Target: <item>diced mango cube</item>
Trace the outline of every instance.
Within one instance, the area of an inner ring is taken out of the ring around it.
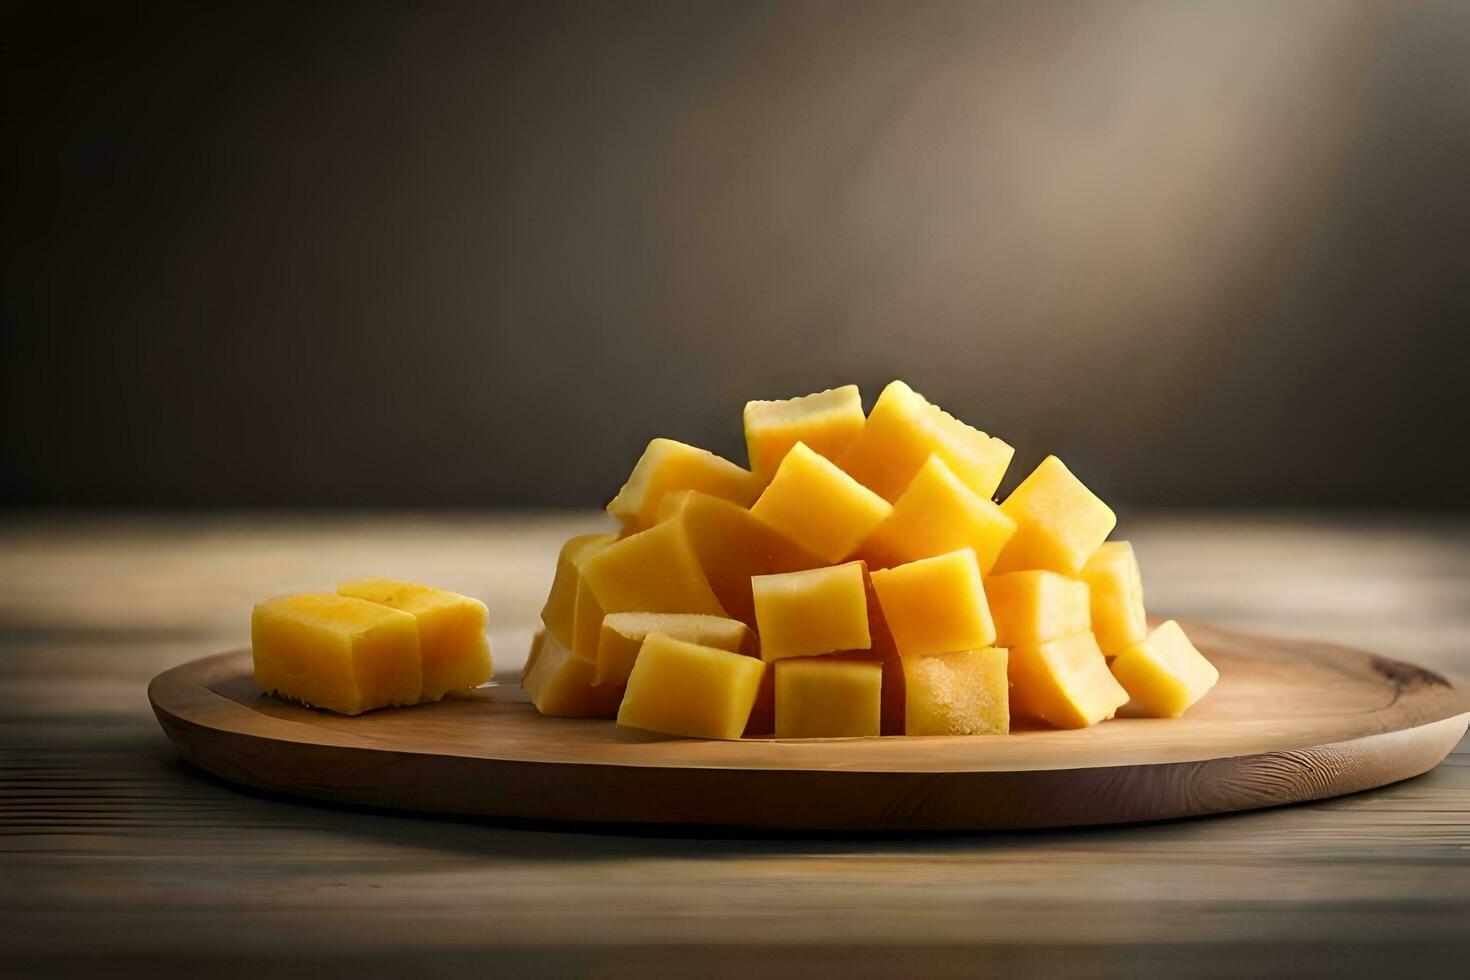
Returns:
[[[738,739],[746,727],[766,666],[760,659],[678,640],[654,633],[648,635],[633,667],[617,718],[619,725],[682,736],[721,739]]]
[[[762,656],[766,661],[870,648],[871,642],[864,576],[865,570],[861,561],[841,565],[773,575],[757,576],[752,579],[756,617]]]
[[[838,562],[849,556],[892,511],[891,505],[803,443],[797,443],[785,456],[774,477],[751,509],[752,514],[799,546],[827,562]]]
[[[882,664],[838,659],[830,657],[808,657],[778,660],[773,666],[775,677],[775,735],[779,738],[859,737],[880,735],[881,727],[881,700]]]
[[[1128,694],[1108,670],[1107,663],[1091,633],[1081,633],[1033,646],[1014,647],[1010,651],[1009,674],[1012,687],[1011,704],[1013,713],[1027,715],[1059,728],[1069,729],[1086,727],[1111,717],[1128,701]]]
[[[1116,656],[1131,646],[1144,640],[1148,633],[1140,571],[1131,544],[1126,541],[1109,541],[1101,544],[1081,570],[1082,579],[1089,585],[1092,629],[1105,656]]]
[[[978,649],[989,646],[995,640],[995,630],[974,552],[967,548],[871,573],[872,582],[899,654],[905,657]]]
[[[671,638],[732,652],[743,652],[754,647],[754,636],[745,624],[733,619],[699,614],[641,613],[613,613],[602,619],[596,653],[595,684],[625,685],[646,636],[655,631]]]
[[[996,644],[1006,647],[1035,645],[1072,634],[1089,631],[1090,625],[1089,589],[1086,583],[1047,571],[1023,571],[991,576],[985,580],[985,589],[991,613],[996,625]]]
[[[564,543],[560,551],[551,589],[541,613],[541,620],[549,631],[568,647],[574,644],[575,604],[581,578],[576,565],[581,557],[611,544],[617,538],[611,534],[590,534],[573,537]]]
[[[614,718],[622,696],[622,687],[594,685],[594,664],[577,656],[549,632],[543,638],[533,663],[523,677],[522,686],[539,712],[550,717],[585,718]]]
[[[769,482],[787,453],[799,441],[827,459],[836,459],[861,433],[865,422],[859,389],[854,384],[791,399],[772,401],[748,401],[744,410],[744,427],[750,467],[762,485]]]
[[[1009,730],[1009,706],[1007,670],[1007,650],[988,647],[980,649],[907,657],[903,661],[906,689],[905,734],[912,736],[1006,734]]]
[[[607,507],[608,512],[621,521],[629,531],[643,530],[655,523],[660,502],[666,494],[683,490],[697,490],[747,506],[756,498],[759,488],[750,472],[710,452],[669,439],[657,438],[649,443],[624,486]]]
[[[978,496],[986,500],[993,497],[1015,452],[1009,445],[963,423],[923,397],[901,381],[891,382],[879,396],[859,437],[838,460],[841,466],[861,483],[889,501],[896,501],[931,455],[939,455],[956,476]]]
[[[492,661],[486,634],[487,608],[480,600],[449,591],[416,584],[377,578],[352,581],[338,586],[338,594],[383,604],[414,616],[419,630],[419,644],[422,661],[422,702],[437,701],[450,691],[474,689],[489,680],[492,673]]]
[[[1117,524],[1114,512],[1073,475],[1057,456],[1048,456],[1010,495],[1000,509],[1017,523],[1017,530],[1000,554],[993,571],[997,573],[1037,569],[1051,570],[1071,577],[1078,576],[1087,561]]]
[[[1112,661],[1111,672],[1135,702],[1151,715],[1166,718],[1177,717],[1206,694],[1218,681],[1219,672],[1193,645],[1176,621],[1170,620],[1160,625],[1144,640],[1127,648]]]
[[[659,511],[660,521],[681,520],[701,566],[717,599],[731,617],[753,626],[755,622],[751,577],[818,567],[827,563],[797,546],[775,530],[754,517],[748,510],[728,501],[695,490],[666,495]]]
[[[894,504],[892,512],[862,546],[859,553],[875,568],[883,568],[970,547],[975,553],[982,574],[988,573],[1004,546],[1016,530],[1016,524],[990,499],[976,494],[958,478],[938,454],[929,457]]]
[[[302,594],[274,598],[255,606],[250,620],[255,681],[265,692],[351,716],[382,706],[414,704],[420,700],[423,679],[418,622],[409,613],[362,599],[328,594]]]
[[[604,613],[623,612],[657,612],[702,613],[724,617],[725,612],[716,598],[702,569],[683,523],[679,521],[666,521],[622,539],[577,560],[577,568]]]

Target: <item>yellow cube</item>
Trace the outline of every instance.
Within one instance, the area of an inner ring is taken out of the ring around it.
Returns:
[[[826,564],[753,516],[750,511],[731,502],[695,490],[668,494],[660,505],[659,520],[681,520],[700,564],[716,597],[729,616],[751,626],[755,624],[751,580],[753,576],[815,568]]]
[[[1089,589],[1086,583],[1047,571],[1023,571],[991,576],[985,580],[985,590],[996,628],[996,644],[1006,647],[1035,645],[1090,629]]]
[[[754,651],[754,635],[744,623],[731,619],[700,614],[626,613],[609,614],[601,621],[596,656],[595,683],[602,685],[625,685],[646,636],[655,632],[676,639],[733,652]]]
[[[797,443],[785,456],[774,477],[751,509],[753,515],[802,548],[829,563],[838,562],[849,556],[893,510],[889,503],[860,484],[834,464],[801,443]]]
[[[539,712],[549,717],[582,718],[612,718],[616,716],[623,692],[621,687],[594,685],[594,664],[576,655],[548,632],[543,638],[529,670],[523,675],[522,686]]]
[[[870,413],[860,436],[837,462],[861,483],[889,501],[896,501],[931,455],[938,455],[957,477],[978,496],[987,500],[994,496],[1015,451],[1005,443],[967,425],[931,403],[900,380],[886,386]]]
[[[469,690],[488,682],[492,673],[492,661],[486,631],[488,615],[486,606],[477,599],[437,588],[385,579],[376,578],[352,581],[338,586],[337,594],[383,604],[414,616],[418,627],[422,670],[421,702],[437,701],[450,691]]]
[[[760,659],[678,640],[654,633],[648,635],[633,667],[617,718],[619,725],[680,736],[721,739],[739,739],[747,725],[766,666]]]
[[[1114,716],[1118,708],[1128,701],[1128,694],[1109,672],[1106,661],[1091,633],[1081,633],[1033,646],[1014,647],[1010,651],[1009,674],[1012,687],[1011,704],[1013,713],[1030,716],[1058,728],[1070,729],[1086,727]]]
[[[875,662],[862,662],[824,657],[782,659],[772,666],[775,676],[775,736],[781,738],[866,737],[879,735],[881,728],[881,702],[882,664]]]
[[[1089,585],[1092,628],[1100,647],[1106,656],[1116,656],[1131,646],[1144,640],[1148,633],[1140,571],[1131,544],[1126,541],[1110,541],[1102,544],[1082,568],[1082,578]]]
[[[826,458],[834,459],[850,445],[862,431],[865,421],[859,389],[853,384],[787,400],[747,402],[744,411],[744,425],[749,464],[761,486],[769,482],[787,453],[799,441]]]
[[[622,539],[577,560],[577,568],[603,613],[640,612],[701,613],[724,617],[725,612],[711,589],[683,523],[679,521],[666,521]]]
[[[905,734],[912,736],[979,735],[1008,733],[1010,720],[1007,671],[1007,651],[1000,648],[986,648],[903,658],[906,691]]]
[[[1002,511],[1017,523],[1017,530],[1002,551],[994,568],[995,573],[1037,569],[1051,570],[1072,577],[1078,576],[1087,561],[1117,524],[1113,511],[1074,476],[1056,456],[1048,456],[1010,495],[1001,506]]]
[[[601,626],[605,613],[594,592],[584,578],[578,582],[574,616],[573,641],[569,648],[575,656],[592,663],[596,662]]]
[[[995,630],[974,552],[967,548],[871,573],[871,579],[888,626],[900,655],[907,657],[985,648],[995,641]]]
[[[649,443],[624,486],[607,507],[608,512],[620,520],[629,531],[643,530],[655,523],[660,502],[667,493],[684,490],[698,490],[748,507],[760,490],[750,472],[710,452],[669,439],[657,438]]]
[[[363,599],[323,594],[302,594],[274,598],[255,606],[250,621],[255,682],[266,692],[313,706],[352,716],[382,706],[414,704],[420,700],[423,679],[418,622],[409,613]]]
[[[930,456],[894,504],[892,513],[873,533],[858,552],[873,568],[884,568],[965,548],[975,551],[982,574],[989,573],[1003,547],[1015,532],[1016,524],[991,500],[976,494],[958,478],[938,454]]]
[[[590,534],[570,538],[561,548],[551,589],[541,613],[541,619],[546,628],[565,645],[571,647],[574,643],[575,605],[581,578],[576,566],[580,558],[613,543],[617,536],[610,534]]]
[[[782,574],[758,576],[752,579],[757,626],[763,659],[770,661],[791,657],[802,657],[843,651],[868,649],[871,645],[863,563],[850,562],[845,564]]]
[[[1176,621],[1170,620],[1160,625],[1145,640],[1130,647],[1112,661],[1111,672],[1136,703],[1152,716],[1166,718],[1177,717],[1206,694],[1218,681],[1219,671],[1196,649]]]

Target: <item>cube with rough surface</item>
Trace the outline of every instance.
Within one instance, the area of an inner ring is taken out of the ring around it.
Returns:
[[[872,583],[899,654],[905,657],[978,649],[990,646],[995,638],[995,630],[973,550],[962,549],[871,573]]]
[[[629,532],[645,529],[656,522],[659,505],[665,495],[682,490],[698,490],[749,507],[760,489],[750,472],[710,452],[669,439],[657,438],[649,443],[625,484],[607,507],[608,512],[620,520]]]
[[[332,594],[300,594],[273,598],[255,606],[250,623],[255,682],[268,693],[346,715],[356,715],[381,706],[417,704],[422,692],[423,676],[418,624],[413,615],[380,603]]]
[[[716,739],[740,739],[749,719],[766,666],[760,659],[678,640],[653,632],[647,636],[629,677],[617,719],[619,725],[679,736]]]
[[[379,578],[350,581],[338,586],[338,594],[383,604],[413,615],[418,626],[422,671],[421,702],[437,701],[449,692],[473,689],[487,682],[492,674],[492,660],[486,633],[488,615],[486,607],[480,600],[449,591],[411,583]]]
[[[1049,456],[1022,481],[1001,505],[1001,510],[1016,523],[1017,529],[1002,551],[993,570],[996,574],[1014,571],[1045,569],[1075,578],[1116,525],[1115,513],[1094,494],[1055,456]]]
[[[1127,648],[1112,661],[1110,670],[1135,703],[1150,715],[1162,718],[1178,717],[1205,695],[1219,680],[1218,670],[1197,650],[1176,621],[1170,620],[1163,623],[1142,641]]]
[[[747,402],[744,411],[744,428],[750,468],[762,485],[769,482],[787,453],[799,441],[828,459],[834,459],[858,437],[866,423],[859,390],[855,384],[790,399],[769,401],[754,400]]]
[[[905,734],[912,736],[974,735],[1004,734],[1009,731],[1010,717],[1007,672],[1007,650],[989,647],[904,658],[905,696]]]
[[[828,563],[840,562],[851,554],[892,511],[888,502],[859,483],[833,463],[801,443],[797,443],[785,456],[772,480],[751,509],[753,515],[802,548]]]

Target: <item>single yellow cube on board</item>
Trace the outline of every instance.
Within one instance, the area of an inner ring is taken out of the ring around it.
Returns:
[[[1015,451],[1003,441],[972,428],[931,403],[900,380],[893,382],[884,389],[869,415],[861,435],[837,461],[852,477],[890,502],[896,501],[931,455],[938,455],[957,477],[978,496],[988,500],[994,496]]]
[[[641,612],[701,613],[724,617],[725,612],[711,589],[683,523],[679,521],[666,521],[624,538],[579,559],[576,566],[604,613]]]
[[[485,604],[476,599],[449,591],[416,584],[376,578],[351,581],[338,586],[338,594],[383,604],[414,616],[419,630],[419,644],[422,661],[422,702],[437,701],[450,691],[474,689],[489,680],[492,673],[492,662],[486,631],[488,615]]]
[[[991,576],[985,580],[985,590],[996,629],[996,644],[1006,647],[1033,645],[1076,633],[1087,632],[1090,628],[1089,588],[1085,582],[1047,571],[1023,571]]]
[[[547,634],[545,629],[537,629],[533,634],[526,659],[521,672],[521,680],[523,688],[527,677],[533,669],[544,645],[544,641]]]
[[[756,576],[752,580],[757,626],[763,659],[770,661],[791,657],[803,657],[843,651],[869,649],[871,642],[864,576],[865,568],[860,561],[840,565],[774,575]]]
[[[881,663],[841,660],[830,657],[782,659],[771,666],[775,674],[775,736],[781,738],[866,737],[880,735],[882,668]]]
[[[382,706],[416,704],[420,699],[423,678],[418,623],[409,613],[363,599],[325,594],[301,594],[274,598],[255,606],[250,620],[255,681],[265,692],[351,716]]]
[[[859,553],[874,568],[884,568],[965,548],[975,551],[982,574],[990,572],[1001,550],[1016,530],[1016,524],[990,499],[976,494],[956,476],[939,455],[931,455],[893,505],[893,511],[861,547]]]
[[[1193,645],[1176,621],[1170,620],[1160,625],[1145,640],[1126,649],[1112,661],[1111,672],[1136,703],[1152,716],[1164,718],[1177,717],[1206,694],[1218,681],[1219,672]]]
[[[1130,697],[1109,671],[1106,661],[1091,633],[1081,633],[1033,646],[1014,647],[1010,650],[1009,675],[1012,686],[1011,704],[1013,713],[1030,716],[1058,728],[1070,729],[1086,727],[1112,717]]]
[[[856,385],[847,385],[813,394],[777,401],[748,401],[744,410],[744,425],[749,464],[761,485],[769,482],[787,453],[799,441],[827,459],[834,459],[850,445],[862,431],[865,421],[859,390]]]
[[[1126,541],[1108,541],[1101,544],[1081,570],[1082,579],[1089,585],[1092,629],[1105,656],[1115,656],[1147,637],[1148,631],[1139,566],[1130,543]]]
[[[752,503],[760,489],[750,472],[710,452],[669,439],[657,438],[650,442],[621,490],[607,506],[607,510],[630,530],[641,530],[655,523],[660,502],[667,493],[684,490],[698,490],[746,506]]]
[[[612,718],[616,716],[623,692],[621,687],[594,685],[594,664],[577,656],[551,634],[547,632],[532,663],[522,679],[522,686],[539,712],[544,716],[572,718]]]
[[[908,657],[989,647],[995,641],[995,630],[974,552],[968,548],[870,573],[871,579],[888,626],[900,655]]]
[[[1117,524],[1114,512],[1073,475],[1057,456],[1048,456],[1010,495],[1001,506],[1002,511],[1016,522],[1017,530],[1003,549],[993,570],[997,573],[1044,568],[1072,577],[1078,576],[1087,561]]]
[[[751,713],[766,666],[760,659],[678,640],[652,632],[646,638],[630,675],[617,718],[618,725],[695,738],[740,739]]]
[[[815,568],[827,564],[753,516],[749,510],[722,499],[695,490],[667,494],[660,506],[659,520],[681,520],[700,564],[718,601],[731,617],[754,627],[755,622],[751,580],[753,576]]]
[[[1006,734],[1009,730],[1009,709],[1007,651],[1000,648],[986,648],[903,658],[905,689],[905,734],[912,736]]]
[[[608,615],[602,620],[596,655],[595,684],[625,685],[646,636],[655,631],[671,638],[732,652],[744,652],[755,649],[754,635],[744,623],[732,619],[698,614],[642,613],[625,612]]]
[[[561,548],[551,589],[541,613],[541,619],[546,628],[569,648],[574,642],[575,605],[581,577],[575,564],[581,557],[613,543],[617,536],[610,534],[591,534],[572,537]]]
[[[839,562],[850,555],[892,511],[891,505],[803,443],[797,443],[785,456],[774,477],[751,509],[752,514],[796,544],[828,563]]]

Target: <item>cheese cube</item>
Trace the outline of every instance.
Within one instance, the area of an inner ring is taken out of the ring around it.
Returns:
[[[1013,713],[1037,718],[1055,727],[1067,729],[1086,727],[1113,716],[1119,707],[1128,702],[1128,694],[1109,672],[1105,659],[1091,633],[1081,633],[1033,646],[1021,646],[1010,649],[1009,675],[1012,686],[1011,705]]]
[[[1206,694],[1218,681],[1219,671],[1196,649],[1176,622],[1169,620],[1160,625],[1143,641],[1127,648],[1112,661],[1111,672],[1136,703],[1152,716],[1167,718],[1177,717]]]
[[[1082,568],[1082,578],[1089,585],[1092,629],[1105,656],[1116,656],[1129,647],[1144,640],[1148,633],[1140,571],[1131,544],[1126,541],[1110,541],[1102,544]]]
[[[565,645],[571,647],[574,643],[575,604],[581,578],[576,566],[577,561],[583,556],[611,544],[616,538],[611,534],[590,534],[570,538],[561,548],[551,589],[541,613],[541,619],[546,628]]]
[[[781,659],[772,666],[775,676],[775,736],[781,738],[861,737],[879,736],[881,728],[881,699],[882,665],[875,662],[862,662],[824,657]]]
[[[603,613],[635,612],[701,613],[723,617],[725,613],[712,591],[682,521],[666,521],[617,541],[577,560],[577,568]]]
[[[989,646],[995,640],[995,631],[974,552],[968,548],[870,573],[872,582],[899,654],[905,657],[977,649]]]
[[[621,687],[594,685],[594,664],[575,655],[552,634],[546,633],[530,668],[523,677],[522,686],[539,712],[549,717],[583,718],[612,718],[616,716],[623,692]]]
[[[363,599],[325,594],[302,594],[274,598],[255,606],[250,620],[255,681],[265,692],[351,716],[386,705],[414,704],[420,700],[423,679],[418,622],[409,613]]]
[[[476,599],[445,590],[393,580],[375,578],[352,581],[338,586],[337,594],[383,604],[414,616],[419,630],[419,644],[422,663],[422,702],[437,701],[450,691],[474,689],[489,680],[492,673],[492,662],[486,632],[488,615],[486,605]]]
[[[1047,571],[1022,571],[993,576],[985,580],[985,590],[996,629],[996,644],[1006,647],[1035,645],[1068,635],[1088,631],[1090,627],[1089,589],[1086,583]]]
[[[738,739],[746,727],[766,665],[756,658],[690,643],[654,633],[648,635],[630,674],[617,720],[619,725],[682,736],[721,739]]]
[[[1010,495],[1000,509],[1017,523],[1017,530],[1003,549],[994,568],[995,573],[1037,569],[1051,570],[1072,577],[1078,576],[1086,562],[1112,531],[1117,521],[1113,511],[1074,476],[1056,456],[1048,456]]]
[[[801,442],[825,458],[834,459],[850,445],[862,431],[865,421],[859,390],[854,384],[813,394],[777,401],[749,401],[744,408],[744,425],[749,464],[761,485],[768,483],[786,454],[797,442]]]
[[[958,478],[938,454],[930,456],[894,504],[891,515],[877,527],[858,552],[875,568],[884,568],[969,547],[975,552],[982,574],[988,573],[1003,547],[1016,530],[1016,524],[990,499],[976,494]]]
[[[751,583],[752,576],[815,568],[826,564],[753,516],[750,511],[731,502],[695,490],[668,494],[660,505],[659,520],[681,520],[700,564],[718,601],[731,617],[752,626],[755,622]]]
[[[745,648],[754,646],[754,637],[746,625],[736,620],[699,614],[633,613],[613,613],[602,619],[596,653],[595,684],[625,685],[647,634],[657,632],[672,638],[733,652],[745,652]]]
[[[624,486],[607,507],[608,512],[620,520],[629,531],[643,530],[655,523],[660,502],[667,493],[683,490],[699,490],[748,507],[760,490],[751,473],[710,452],[669,439],[657,438],[649,443]]]
[[[906,690],[905,733],[909,736],[1006,734],[1009,730],[1009,707],[1006,650],[999,648],[986,648],[909,657],[903,660]]]
[[[963,423],[931,403],[900,380],[885,387],[870,413],[860,436],[838,460],[841,466],[861,483],[889,501],[896,501],[931,455],[938,455],[957,477],[980,498],[992,499],[1015,452],[1009,445]]]
[[[752,514],[796,544],[828,563],[839,562],[851,554],[892,511],[891,505],[803,443],[797,443],[785,456],[774,477],[751,509]]]
[[[753,578],[754,602],[762,656],[766,661],[869,648],[871,644],[864,578],[865,569],[860,561],[841,565]]]

